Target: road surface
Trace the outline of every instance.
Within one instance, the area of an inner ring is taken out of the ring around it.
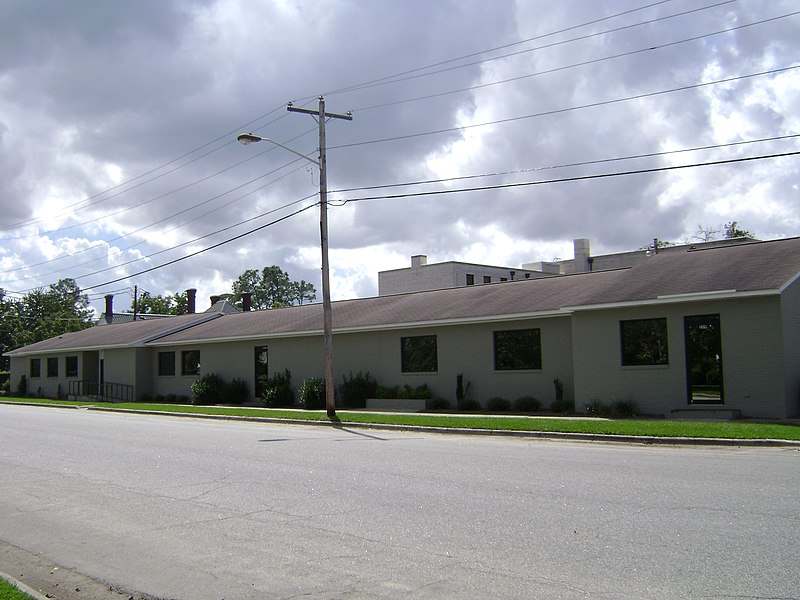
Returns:
[[[742,598],[800,598],[800,452],[796,449],[660,447],[430,434],[311,426],[261,424],[0,405],[0,540],[75,572],[159,598],[229,600],[256,598],[352,599],[359,598],[607,598],[611,599]]]

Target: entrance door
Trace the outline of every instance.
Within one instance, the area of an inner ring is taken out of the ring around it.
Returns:
[[[268,367],[268,346],[258,346],[254,348],[254,370],[255,392],[256,398],[261,398],[265,383],[266,383],[269,378]]]
[[[724,403],[720,318],[719,313],[710,315],[688,316],[684,318],[688,399],[689,404],[720,404]]]

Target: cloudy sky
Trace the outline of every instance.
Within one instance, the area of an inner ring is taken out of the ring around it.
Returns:
[[[430,262],[457,260],[514,267],[532,261],[571,258],[573,238],[590,238],[593,254],[638,249],[654,238],[678,242],[735,220],[764,240],[800,234],[800,159],[788,156],[658,171],[652,170],[800,151],[800,75],[800,5],[794,0],[147,0],[1,0],[0,5],[0,288],[20,294],[70,276],[95,299],[113,291],[117,309],[129,307],[133,285],[157,295],[198,288],[200,310],[211,294],[229,292],[232,281],[245,270],[278,264],[294,279],[320,283],[318,171],[312,163],[267,142],[244,146],[234,140],[239,132],[255,132],[308,155],[317,156],[317,124],[312,116],[287,112],[286,103],[316,109],[323,94],[328,112],[353,114],[353,119],[327,122],[330,245],[333,299],[377,295],[377,271],[408,266],[412,254],[427,254]]]

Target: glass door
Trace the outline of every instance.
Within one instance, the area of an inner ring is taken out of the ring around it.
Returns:
[[[269,378],[268,369],[268,346],[256,346],[254,349],[254,370],[255,392],[256,398],[260,399],[263,391],[264,385]]]
[[[686,365],[688,400],[690,404],[720,404],[724,403],[720,318],[719,313],[710,315],[688,316],[684,318],[686,354]]]

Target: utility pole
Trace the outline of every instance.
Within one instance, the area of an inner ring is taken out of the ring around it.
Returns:
[[[320,95],[318,111],[295,107],[290,103],[287,108],[288,111],[312,115],[316,118],[319,128],[320,206],[320,224],[323,309],[324,365],[326,400],[326,410],[329,418],[335,417],[335,385],[333,367],[332,314],[330,292],[330,284],[328,246],[326,146],[325,125],[326,119],[340,119],[352,121],[352,113],[340,114],[326,112],[324,98]]]

